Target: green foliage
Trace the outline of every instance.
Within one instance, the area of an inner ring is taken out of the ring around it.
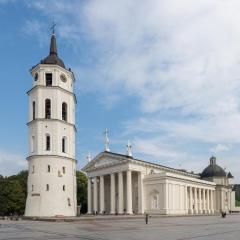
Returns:
[[[235,186],[234,184],[234,188],[236,200],[240,201],[240,184],[236,184]]]
[[[236,206],[239,207],[240,207],[240,201],[238,200],[236,200]]]
[[[87,182],[87,177],[84,173],[80,171],[76,171],[77,185],[77,204],[80,205],[81,205],[81,213],[86,213],[87,211]]]
[[[23,171],[19,173],[19,174],[8,177],[0,177],[0,215],[13,215],[11,214],[23,215],[24,213],[26,199],[27,193],[27,177],[28,173],[27,171]]]

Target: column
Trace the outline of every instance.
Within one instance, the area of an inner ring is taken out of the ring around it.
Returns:
[[[198,211],[197,200],[197,189],[198,188],[194,187],[194,211],[197,215]]]
[[[203,189],[203,213],[206,214],[206,198],[205,191],[207,190]]]
[[[100,176],[100,212],[102,215],[105,210],[105,205],[104,190],[104,176]]]
[[[189,195],[190,209],[190,214],[193,214],[193,189],[190,185],[189,190]]]
[[[129,169],[127,172],[127,187],[126,185],[127,189],[127,214],[132,214],[132,177],[131,172]]]
[[[143,214],[144,212],[144,202],[143,187],[142,172],[138,172],[138,212],[139,214]]]
[[[97,177],[94,177],[94,195],[93,193],[94,201],[94,207],[93,205],[94,215],[97,211],[98,213],[98,194],[96,193],[98,193],[97,189],[98,191],[97,182]]]
[[[119,214],[123,214],[123,174],[124,173],[120,172],[118,174],[118,194],[119,198],[118,203],[118,212]]]
[[[88,178],[88,214],[92,214],[92,187],[91,184],[92,186],[91,182],[91,178]]]
[[[184,199],[185,199],[184,206],[185,214],[188,214],[188,195],[187,186],[184,186],[184,192],[185,192],[184,196],[185,194]]]
[[[228,192],[228,210],[231,211],[231,193],[229,189]]]
[[[211,205],[210,210],[211,208],[211,213],[214,213],[214,206],[213,202],[214,204],[213,200],[214,196],[213,198],[213,190],[210,190],[211,196],[211,202],[210,203]]]
[[[111,190],[111,205],[110,214],[115,214],[115,174],[113,174],[115,173],[111,174],[111,182],[110,186]]]
[[[206,192],[207,190],[207,209],[206,210],[209,215],[210,212],[210,206],[209,195],[209,191],[211,190],[207,189]]]
[[[169,210],[169,186],[168,182],[166,182],[163,184],[164,198],[164,207],[163,207],[165,211],[164,214],[168,214]]]
[[[202,214],[202,190],[203,189],[199,188],[199,213]]]

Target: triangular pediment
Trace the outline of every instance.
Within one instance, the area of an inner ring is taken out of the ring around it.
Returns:
[[[88,172],[103,168],[124,163],[128,161],[128,159],[126,156],[109,152],[102,152],[89,162],[82,170],[83,171]]]

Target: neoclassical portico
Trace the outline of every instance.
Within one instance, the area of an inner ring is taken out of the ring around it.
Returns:
[[[199,174],[190,173],[184,170],[180,170],[136,159],[130,156],[105,151],[101,153],[88,163],[83,169],[88,175],[88,214],[142,214],[145,212],[160,214],[211,214],[224,209],[223,204],[219,204],[218,194],[224,192],[224,196],[228,196],[228,202],[230,202],[232,193],[230,187],[224,187],[224,190],[218,190],[218,186],[215,182],[202,179]],[[231,204],[226,205],[225,210],[231,210]]]
[[[105,214],[131,214],[135,213],[142,214],[143,212],[143,184],[142,173],[128,169],[124,171],[115,172],[111,172],[108,174],[101,174],[97,171],[88,178],[88,213],[90,214],[94,213]],[[133,187],[133,183],[137,184],[137,188]],[[137,207],[133,207],[133,203],[137,203]],[[134,195],[136,197],[136,201],[132,200]]]

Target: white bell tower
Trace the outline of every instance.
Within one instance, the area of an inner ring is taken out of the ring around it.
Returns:
[[[76,186],[76,171],[75,148],[75,135],[76,131],[75,122],[75,114],[76,98],[73,92],[74,75],[71,69],[66,69],[62,60],[58,57],[55,33],[53,28],[50,46],[50,52],[48,56],[30,70],[33,80],[33,85],[32,89],[28,91],[29,101],[29,120],[28,124],[29,134],[29,155],[27,159],[29,168],[28,183],[28,192],[25,212],[25,216],[75,216],[77,211]]]

